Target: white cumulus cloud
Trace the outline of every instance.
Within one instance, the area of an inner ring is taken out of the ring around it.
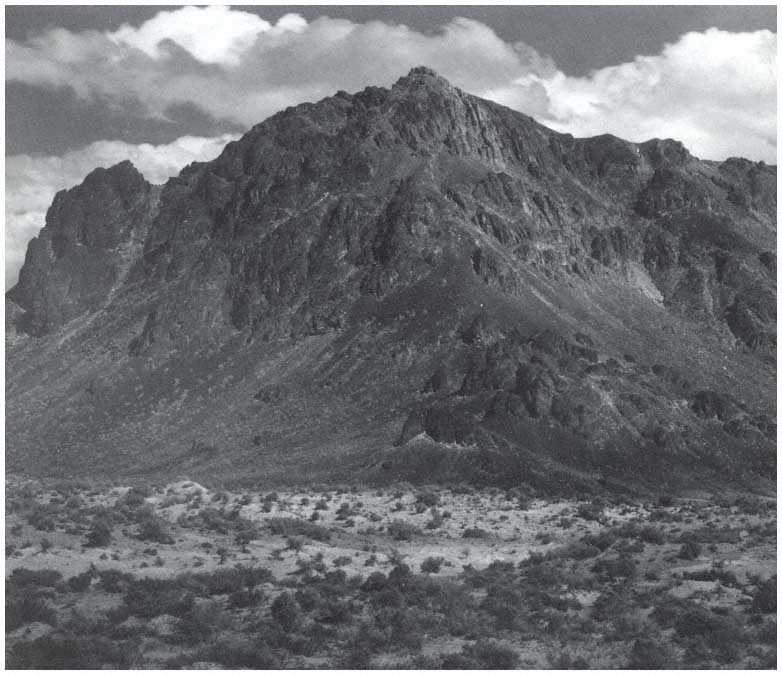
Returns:
[[[642,141],[654,137],[669,137],[682,140],[694,155],[711,159],[723,159],[729,156],[744,156],[774,163],[776,155],[776,35],[768,31],[736,33],[710,29],[685,34],[676,43],[667,45],[658,56],[638,56],[633,62],[597,70],[588,77],[574,78],[559,72],[549,77],[531,75],[520,78],[516,84],[495,95],[511,105],[528,96],[528,90],[536,85],[545,93],[546,104],[540,115],[542,123],[580,137],[609,132],[629,140]]]

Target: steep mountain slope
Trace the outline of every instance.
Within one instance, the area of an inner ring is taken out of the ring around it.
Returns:
[[[57,195],[40,236],[31,242],[19,282],[7,295],[7,468],[35,473],[183,474],[231,480],[384,479],[408,477],[532,483],[542,489],[673,482],[772,479],[775,465],[776,168],[739,159],[719,163],[697,160],[678,142],[658,139],[636,145],[611,136],[578,139],[551,131],[524,115],[463,93],[428,69],[418,67],[388,90],[374,87],[285,110],[253,128],[212,162],[191,165],[161,188],[150,186],[128,162],[92,173],[81,186]]]

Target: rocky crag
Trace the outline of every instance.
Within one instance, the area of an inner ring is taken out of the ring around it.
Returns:
[[[464,93],[427,68],[416,68],[389,89],[373,87],[286,109],[256,126],[211,162],[192,164],[161,187],[149,185],[129,162],[92,172],[79,187],[57,194],[40,235],[31,242],[17,285],[7,293],[6,445],[8,470],[44,474],[207,476],[229,481],[442,479],[530,485],[544,490],[723,483],[770,485],[775,472],[776,167],[735,158],[720,162],[698,160],[673,139],[631,143],[612,136],[578,139],[548,129],[522,114]]]

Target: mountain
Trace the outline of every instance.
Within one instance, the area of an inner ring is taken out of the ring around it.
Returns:
[[[57,194],[39,236],[30,243],[18,284],[6,294],[6,470],[40,475],[177,476],[232,482],[302,482],[310,480],[465,480],[503,485],[525,483],[543,491],[740,484],[763,490],[775,476],[776,230],[776,167],[734,158],[721,162],[699,160],[673,139],[631,143],[609,135],[583,139],[551,131],[530,117],[462,92],[427,68],[415,68],[390,89],[373,87],[286,109],[251,129],[212,162],[192,164],[161,187],[150,185],[129,162],[92,172],[81,185]]]

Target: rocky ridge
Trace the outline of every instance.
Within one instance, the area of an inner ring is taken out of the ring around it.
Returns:
[[[82,185],[57,195],[40,235],[31,242],[19,282],[7,295],[7,402],[9,465],[44,472],[55,456],[67,470],[177,471],[186,466],[231,478],[243,473],[330,476],[340,461],[370,478],[413,475],[527,482],[543,486],[655,480],[683,468],[685,476],[771,476],[775,452],[776,168],[735,158],[721,163],[698,160],[672,139],[633,144],[611,136],[581,139],[551,131],[522,114],[462,92],[426,68],[417,68],[388,89],[374,87],[287,109],[259,124],[210,163],[192,164],[161,187],[150,186],[129,162],[91,173]]]

